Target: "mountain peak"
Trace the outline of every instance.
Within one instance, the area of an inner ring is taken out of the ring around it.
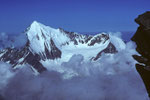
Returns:
[[[45,52],[45,50],[51,51],[51,49],[53,49],[51,45],[54,44],[52,45],[57,45],[57,47],[58,47],[63,44],[67,42],[68,40],[69,42],[69,38],[58,29],[52,28],[43,24],[40,23],[36,21],[33,21],[29,28],[27,29],[26,33],[29,43],[29,44],[31,51],[37,54],[41,54],[41,53]],[[51,43],[53,42],[56,44]]]
[[[33,21],[30,26],[30,29],[36,29],[44,26],[46,26],[36,21]]]
[[[9,50],[9,49],[5,52],[0,53],[0,61],[7,61],[14,65],[15,66],[23,64],[29,64],[39,72],[41,72],[47,68],[45,68],[47,64],[47,63],[51,63],[51,61],[55,60],[57,64],[68,61],[72,56],[76,54],[80,54],[83,55],[84,59],[87,60],[96,60],[100,57],[102,52],[107,53],[114,53],[119,49],[115,48],[120,46],[117,45],[124,45],[123,42],[119,42],[122,41],[115,38],[109,38],[109,35],[105,34],[104,33],[93,36],[94,35],[86,35],[80,34],[73,32],[69,32],[62,29],[55,29],[40,23],[36,21],[33,21],[31,25],[27,28],[26,32],[27,38],[27,45],[23,48],[19,49],[19,51],[14,48],[13,48]],[[54,59],[59,59],[57,60]]]
[[[42,23],[36,22],[38,21],[33,21],[30,26],[38,26]]]
[[[31,23],[34,24],[38,24],[39,22],[35,20]]]
[[[33,21],[30,26],[29,28],[28,26],[27,33],[26,31],[27,35],[31,34],[30,35],[32,34],[33,35],[42,34],[40,33],[44,34],[47,33],[45,34],[50,33],[52,32],[50,31],[54,31],[58,30],[49,26],[47,26],[37,21]]]
[[[40,38],[42,36],[46,37],[47,34],[51,32],[48,32],[54,28],[52,28],[50,27],[40,23],[37,21],[33,21],[30,26],[30,28],[29,26],[26,32],[27,36],[30,41],[30,39],[33,40],[31,39],[37,37]],[[38,38],[38,40],[39,40],[39,39]]]

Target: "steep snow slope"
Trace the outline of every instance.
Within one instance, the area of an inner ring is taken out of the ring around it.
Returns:
[[[61,30],[58,29],[54,29],[50,27],[46,26],[43,25],[35,21],[34,21],[28,29],[28,31],[26,33],[30,43],[30,47],[34,53],[37,53],[44,52],[46,46],[49,51],[51,50],[51,45],[50,47],[51,42],[51,38],[53,40],[56,46],[60,47],[60,45],[65,43],[69,41],[69,38],[66,36],[67,35],[59,31]]]
[[[113,35],[110,35],[110,40],[112,44],[116,47],[117,51],[121,51],[121,50],[125,49],[126,45],[125,44],[122,40],[122,39]]]
[[[101,33],[94,36],[92,35],[84,35],[73,32],[68,32],[60,28],[59,29],[55,29],[48,26],[46,26],[36,21],[34,21],[27,29],[25,33],[28,41],[24,47],[19,49],[13,48],[8,48],[0,52],[0,61],[4,61],[9,63],[12,64],[16,69],[18,65],[27,64],[31,65],[31,67],[36,69],[39,73],[47,69],[45,68],[50,63],[61,64],[61,63],[69,60],[72,56],[76,54],[80,54],[84,56],[84,60],[97,60],[101,55],[101,53],[114,53],[125,48],[125,45],[123,41],[117,37],[105,33]]]

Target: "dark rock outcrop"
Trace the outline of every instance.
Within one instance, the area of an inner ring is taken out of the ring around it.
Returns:
[[[140,64],[136,64],[136,68],[139,73],[141,76],[145,84],[147,90],[149,94],[149,98],[150,96],[150,11],[147,11],[149,12],[145,12],[144,14],[137,16],[139,17],[135,19],[135,21],[138,25],[139,23],[139,26],[135,34],[132,38],[131,40],[135,42],[136,42],[137,48],[136,47],[137,52],[141,54],[141,56],[133,55],[133,58],[137,60],[139,63]]]
[[[46,70],[46,68],[40,63],[40,59],[41,59],[37,54],[33,54],[29,49],[29,42],[27,42],[26,46],[23,48],[18,49],[16,48],[8,48],[4,50],[2,51],[4,52],[0,52],[0,54],[3,53],[5,53],[0,57],[0,61],[8,62],[14,67],[17,65],[28,64],[32,66],[34,68],[39,72],[41,73],[42,72]]]
[[[61,52],[56,46],[52,39],[51,40],[50,44],[51,48],[51,50],[50,52],[46,46],[45,44],[45,56],[47,56],[43,59],[41,60],[49,59],[53,59],[53,60],[57,58],[61,58]]]
[[[67,35],[70,39],[70,41],[73,41],[75,45],[78,45],[80,43],[84,44],[88,43],[88,46],[92,46],[96,44],[96,43],[100,43],[104,40],[102,39],[106,40],[103,42],[107,42],[105,41],[109,40],[109,35],[107,34],[99,34],[95,36],[93,35],[88,35],[78,34],[74,32],[70,32],[63,30],[65,29],[59,28],[59,30]],[[68,44],[66,43],[67,44],[62,44],[64,45]],[[91,41],[90,42],[90,43],[87,42]]]
[[[103,40],[101,39],[105,39],[104,43],[105,42],[109,39],[109,35],[103,34],[99,36],[98,36],[91,40],[91,43],[88,44],[88,46],[92,46],[96,43],[99,43]]]
[[[109,43],[109,44],[105,49],[98,53],[96,57],[92,59],[95,61],[99,58],[100,58],[101,54],[104,53],[112,53],[112,54],[117,52],[117,51],[115,47],[112,43]]]

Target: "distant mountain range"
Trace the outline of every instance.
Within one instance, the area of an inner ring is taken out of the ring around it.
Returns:
[[[135,33],[135,31],[122,31],[118,32],[119,31],[115,32],[112,33],[120,33],[122,39],[127,42],[131,40],[132,37]],[[86,34],[95,35],[99,33],[103,33],[101,32],[81,32],[81,34]],[[105,32],[108,33],[110,32]]]

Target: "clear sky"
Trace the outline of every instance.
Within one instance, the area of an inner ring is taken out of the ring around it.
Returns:
[[[150,0],[0,0],[0,32],[21,32],[23,31],[35,20],[49,26],[56,28],[60,27],[65,29],[66,30],[80,32],[89,32],[108,31],[135,31],[138,25],[134,22],[134,19],[140,14],[141,14],[146,11],[150,10]]]

